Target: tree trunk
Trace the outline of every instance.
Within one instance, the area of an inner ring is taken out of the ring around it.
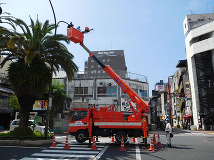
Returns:
[[[20,114],[19,112],[20,120],[20,127],[28,128],[28,124],[29,114],[32,109],[33,105],[35,102],[35,98],[30,97],[26,96],[19,96],[18,99],[19,103],[21,107]]]

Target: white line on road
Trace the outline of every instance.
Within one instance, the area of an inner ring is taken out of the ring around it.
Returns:
[[[69,147],[77,146],[80,147],[88,147],[90,145],[81,145],[73,144],[69,144]],[[99,148],[103,148],[105,146],[103,145],[97,145],[96,143],[96,147]],[[57,144],[57,146],[65,146],[65,144]]]
[[[76,150],[74,149],[79,150],[90,150],[92,148],[88,148],[76,147],[70,147],[68,148],[72,149]],[[50,147],[48,148],[55,149],[63,149],[65,147]],[[97,150],[100,150],[98,151],[102,150],[102,148],[98,148],[97,146]]]
[[[49,157],[58,157],[63,158],[61,157],[65,158],[67,157],[70,158],[93,158],[96,156],[94,155],[76,155],[62,154],[47,154],[43,153],[45,154],[41,153],[34,153],[36,154],[32,154],[32,156],[36,156]]]
[[[57,159],[43,158],[34,158],[26,157],[19,160],[72,160],[70,159],[58,159],[57,157]]]
[[[97,154],[100,152],[98,151],[78,151],[64,150],[43,150],[40,152],[45,152],[54,153],[52,152],[57,153],[78,153],[85,154],[83,153],[88,154]]]
[[[139,147],[137,137],[136,139],[136,143],[135,141],[136,147],[136,160],[141,160],[140,150]]]
[[[109,146],[110,145],[104,147],[104,149],[92,160],[98,160],[103,154]]]

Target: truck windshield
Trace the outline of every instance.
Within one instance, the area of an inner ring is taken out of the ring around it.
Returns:
[[[77,111],[73,114],[72,121],[75,121],[83,119],[87,117],[87,111]]]

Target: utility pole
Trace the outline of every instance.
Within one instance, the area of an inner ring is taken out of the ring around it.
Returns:
[[[45,137],[47,138],[48,129],[49,127],[50,115],[50,111],[52,104],[52,100],[51,96],[52,90],[52,83],[53,67],[53,62],[51,65],[51,74],[49,84],[49,91],[48,98],[49,96],[47,110],[46,115],[46,119],[45,124],[46,122],[45,127]],[[56,22],[56,18],[53,6],[51,0],[49,0],[52,10],[54,18],[55,24],[55,36],[56,34],[56,30],[57,26]]]

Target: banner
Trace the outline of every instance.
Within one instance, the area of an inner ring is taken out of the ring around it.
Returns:
[[[129,104],[129,101],[130,99],[121,98],[121,111],[124,112],[132,112],[132,110]],[[132,105],[134,108],[135,110],[136,108],[136,106],[133,102]]]
[[[47,110],[47,104],[48,104],[46,100],[36,100],[33,106],[33,110]]]

